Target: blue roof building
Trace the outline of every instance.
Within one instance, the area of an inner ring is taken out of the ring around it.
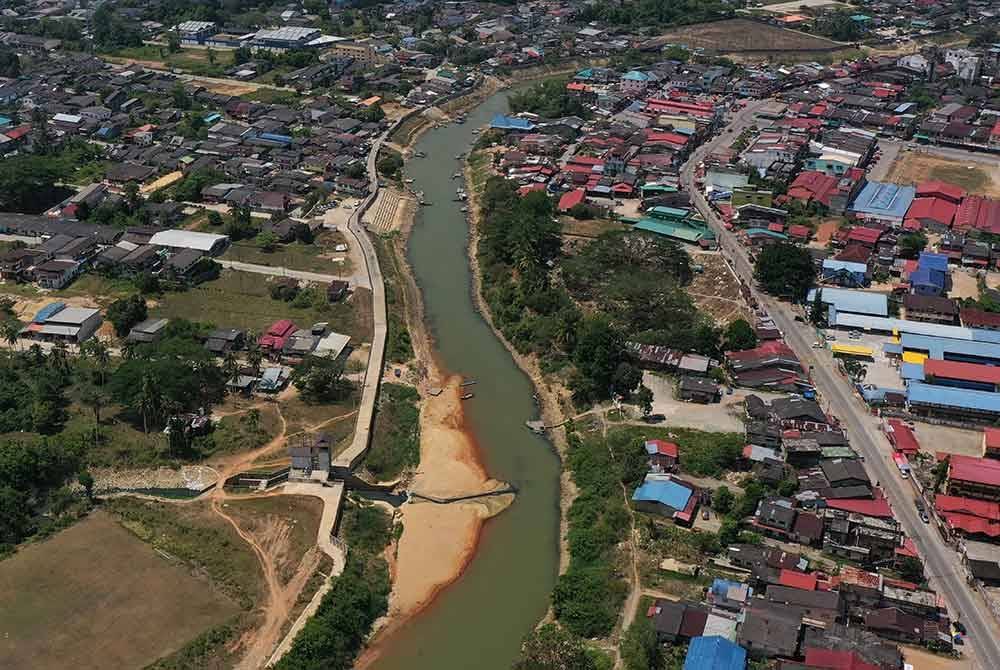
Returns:
[[[918,267],[918,269],[911,273],[909,279],[911,293],[924,296],[940,296],[944,292],[946,284],[946,273],[937,270],[924,267]]]
[[[916,194],[916,187],[887,183],[869,181],[855,198],[848,210],[866,219],[882,222],[898,224],[902,222]]]
[[[633,493],[632,500],[637,509],[666,516],[672,517],[677,521],[688,523],[693,520],[693,508],[685,512],[691,502],[694,495],[693,488],[685,485],[668,475],[647,474],[643,482]]]
[[[948,256],[944,254],[931,252],[921,252],[918,261],[918,268],[924,268],[945,273],[948,273]]]
[[[810,290],[806,300],[811,303],[814,299],[817,290],[821,291],[821,299],[823,303],[830,306],[832,318],[841,313],[848,313],[883,317],[888,316],[888,297],[884,294],[875,293],[839,288],[824,287]],[[832,325],[837,322],[835,317],[828,322]]]
[[[746,666],[746,650],[734,643],[719,636],[693,638],[690,643],[684,665],[682,670],[744,670]]]
[[[994,342],[959,339],[905,333],[900,336],[904,351],[914,351],[926,353],[933,359],[988,364],[1000,364],[1000,344]]]
[[[824,281],[835,283],[840,286],[851,287],[860,287],[867,286],[869,281],[867,264],[831,259],[827,258],[823,262],[821,276]]]
[[[927,384],[923,382],[911,381],[908,386],[907,399],[912,410],[923,410],[931,412],[955,412],[965,415],[972,414],[990,418],[1000,416],[1000,393]]]
[[[492,128],[501,130],[528,131],[534,129],[534,125],[530,120],[498,114],[493,117],[490,126]]]
[[[622,77],[623,80],[644,83],[648,82],[650,80],[650,76],[642,71],[633,70],[624,74]]]

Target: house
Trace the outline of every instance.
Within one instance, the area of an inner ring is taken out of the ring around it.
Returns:
[[[221,253],[229,243],[229,237],[224,235],[185,230],[168,229],[155,233],[149,240],[149,245],[177,249],[195,249],[213,255]]]
[[[866,287],[870,282],[870,272],[867,264],[827,258],[823,260],[820,277],[823,282],[851,288]]]
[[[152,343],[157,341],[162,337],[169,322],[169,319],[159,318],[147,319],[134,326],[130,331],[126,339],[130,343]]]
[[[345,298],[348,292],[349,284],[347,281],[339,280],[332,280],[327,288],[328,301],[331,303],[339,302]]]
[[[689,644],[683,670],[745,670],[747,653],[743,648],[731,641],[719,636],[702,636],[693,638]]]
[[[889,607],[873,610],[864,617],[864,625],[869,629],[887,638],[909,644],[921,644],[930,639],[936,640],[938,631],[936,622],[929,621],[921,617],[906,613],[897,608]]]
[[[746,649],[749,655],[754,658],[795,657],[798,652],[802,619],[802,614],[799,608],[754,598],[745,614],[745,617],[737,632],[737,643]]]
[[[708,615],[706,608],[688,603],[657,599],[647,611],[647,616],[650,620],[659,642],[672,644],[690,639],[703,633]]]
[[[651,473],[646,475],[643,482],[633,493],[632,500],[637,510],[672,518],[676,522],[683,525],[690,525],[694,519],[700,497],[694,486],[671,475]]]
[[[289,455],[291,459],[291,469],[289,473],[289,479],[293,480],[297,479],[302,480],[317,479],[324,482],[329,476],[332,442],[329,436],[323,433],[318,434],[309,434],[302,436],[293,442],[293,446],[289,447]]]
[[[287,368],[280,366],[265,368],[262,372],[257,384],[257,390],[266,393],[276,393],[283,389],[288,381],[289,377],[289,372]]]
[[[991,586],[1000,585],[1000,560],[998,556],[996,544],[967,540],[964,544],[964,562],[970,574],[977,580]]]
[[[955,301],[941,296],[908,294],[904,297],[903,304],[905,311],[905,318],[909,320],[935,323],[954,324],[958,318],[959,309]]]
[[[49,289],[61,289],[69,283],[80,273],[82,266],[79,262],[68,260],[49,260],[33,267],[33,273],[35,280],[39,287]]]
[[[984,430],[982,444],[982,454],[983,458],[1000,459],[1000,428],[986,427]]]
[[[952,454],[949,459],[947,486],[947,493],[952,496],[966,497],[994,501],[1000,501],[1000,461],[990,458],[983,458]]]
[[[804,617],[829,624],[833,623],[843,615],[843,605],[839,592],[800,588],[780,584],[768,586],[765,596],[770,602],[801,610]],[[801,573],[795,573],[805,578],[796,580],[798,583],[815,584],[816,579],[814,575],[805,575]],[[782,577],[783,581],[787,574],[795,571],[782,570]]]
[[[692,401],[706,404],[710,404],[718,401],[719,395],[719,385],[709,379],[686,376],[681,379],[678,388],[678,392],[680,400]]]
[[[53,302],[43,307],[21,331],[21,337],[43,341],[62,341],[77,344],[89,338],[100,327],[102,320],[99,310],[87,308],[67,307],[63,302]]]
[[[224,356],[232,351],[237,351],[244,348],[246,341],[246,335],[245,331],[236,329],[217,329],[210,332],[207,337],[204,344],[206,350],[217,356]]]
[[[795,501],[787,498],[773,497],[761,501],[755,514],[754,526],[764,532],[775,531],[782,536],[786,536],[793,528],[797,512],[795,508]]]
[[[851,650],[827,649],[812,647],[806,647],[803,670],[883,670],[883,666],[867,662],[858,654]]]
[[[679,461],[679,448],[675,443],[667,442],[657,439],[653,439],[645,441],[645,448],[649,458],[648,462],[650,469],[656,472],[670,472],[676,469]]]
[[[290,320],[285,319],[277,321],[271,325],[259,339],[259,344],[262,349],[272,355],[280,355],[292,334],[297,331],[297,326]]]
[[[915,196],[916,191],[915,187],[869,181],[861,190],[848,208],[848,212],[857,219],[899,226],[903,223],[905,217]]]

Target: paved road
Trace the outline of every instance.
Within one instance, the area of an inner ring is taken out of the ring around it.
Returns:
[[[327,283],[339,279],[343,279],[343,275],[334,275],[298,270],[277,266],[263,265],[223,259],[215,259],[222,267],[251,273],[282,277],[289,277],[305,281],[321,283]]]
[[[383,365],[387,327],[386,305],[383,278],[374,246],[361,221],[362,216],[378,195],[378,178],[376,162],[379,149],[389,134],[388,130],[374,142],[368,157],[367,168],[369,178],[373,191],[348,219],[348,229],[356,239],[361,249],[373,296],[373,313],[374,323],[372,343],[359,405],[354,438],[350,446],[335,459],[333,465],[342,468],[352,468],[359,462],[369,445],[373,414]]]
[[[796,322],[790,306],[764,297],[763,302],[788,343],[804,363],[812,366],[813,381],[822,398],[828,403],[828,411],[839,419],[848,432],[853,447],[864,457],[869,476],[880,483],[893,507],[895,516],[909,536],[913,538],[924,561],[931,586],[947,600],[953,617],[959,617],[969,631],[968,644],[972,647],[979,667],[988,670],[1000,669],[1000,636],[996,622],[978,595],[968,586],[959,555],[947,546],[933,527],[923,523],[917,514],[913,501],[914,493],[908,481],[903,481],[890,461],[887,442],[879,432],[877,420],[869,414],[834,367],[833,359],[824,351],[821,355],[810,347],[815,335],[809,325]],[[706,155],[753,123],[753,114],[764,102],[757,102],[738,113],[731,121],[732,133],[726,132],[699,148],[682,170],[681,180],[692,195],[692,201],[719,236],[720,246],[739,276],[752,284],[752,267],[743,247],[736,240],[735,235],[725,229],[694,184],[694,168]]]

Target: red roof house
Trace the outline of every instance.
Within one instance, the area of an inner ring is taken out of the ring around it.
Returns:
[[[938,198],[946,200],[956,205],[960,203],[962,199],[965,195],[965,191],[958,186],[953,184],[938,180],[932,180],[920,183],[917,187],[916,192],[916,198],[929,197]]]
[[[788,569],[781,569],[779,576],[779,585],[811,591],[816,589],[817,578],[814,574],[810,574]]]
[[[1000,384],[1000,367],[991,366],[982,364],[932,359],[925,359],[924,364],[924,373],[926,377],[990,384]]]
[[[811,668],[816,668],[822,670],[881,670],[878,666],[865,661],[854,651],[813,648],[805,648],[805,665]]]
[[[585,196],[585,190],[579,188],[561,195],[558,205],[558,210],[561,212],[567,212],[575,206],[583,203]]]
[[[911,204],[904,220],[904,226],[913,229],[918,229],[926,226],[951,227],[957,208],[955,203],[947,199],[939,197],[916,197]]]
[[[975,457],[951,453],[949,461],[948,490],[949,495],[959,495],[978,498],[987,498],[1000,499],[1000,461],[989,458]]]
[[[909,426],[896,419],[889,419],[888,424],[891,429],[887,434],[889,440],[895,449],[906,454],[915,453],[919,451],[919,444]]]
[[[883,233],[881,229],[856,226],[850,230],[847,236],[848,243],[855,243],[871,247],[877,244]]]
[[[294,323],[290,320],[284,320],[280,320],[272,324],[259,339],[259,344],[263,349],[273,351],[282,351],[289,338],[297,329]]]
[[[962,230],[976,229],[994,233],[1000,233],[1000,201],[990,199],[980,196],[970,196],[964,198],[956,211],[954,221],[954,228]]]

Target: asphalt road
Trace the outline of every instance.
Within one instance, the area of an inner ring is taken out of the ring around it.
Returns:
[[[810,366],[813,382],[822,399],[828,404],[827,411],[837,417],[847,430],[852,445],[865,459],[865,465],[870,477],[882,486],[898,520],[906,532],[914,541],[924,562],[930,584],[949,603],[951,616],[958,619],[969,629],[966,644],[972,647],[977,666],[985,670],[1000,669],[1000,647],[997,623],[980,598],[967,583],[959,555],[948,547],[933,526],[922,522],[915,509],[914,500],[915,494],[908,480],[903,480],[890,460],[888,443],[879,430],[878,422],[854,395],[847,382],[840,376],[830,355],[810,347],[816,336],[811,326],[794,321],[792,306],[758,295],[758,299],[767,307],[770,315],[802,362]],[[755,122],[753,113],[766,103],[759,101],[747,106],[732,118],[728,127],[733,130],[721,134],[695,151],[681,173],[681,180],[692,196],[692,202],[718,235],[720,247],[739,276],[753,286],[753,270],[743,247],[737,241],[734,234],[724,228],[694,183],[694,169],[703,158],[716,148],[732,141],[742,130]]]

